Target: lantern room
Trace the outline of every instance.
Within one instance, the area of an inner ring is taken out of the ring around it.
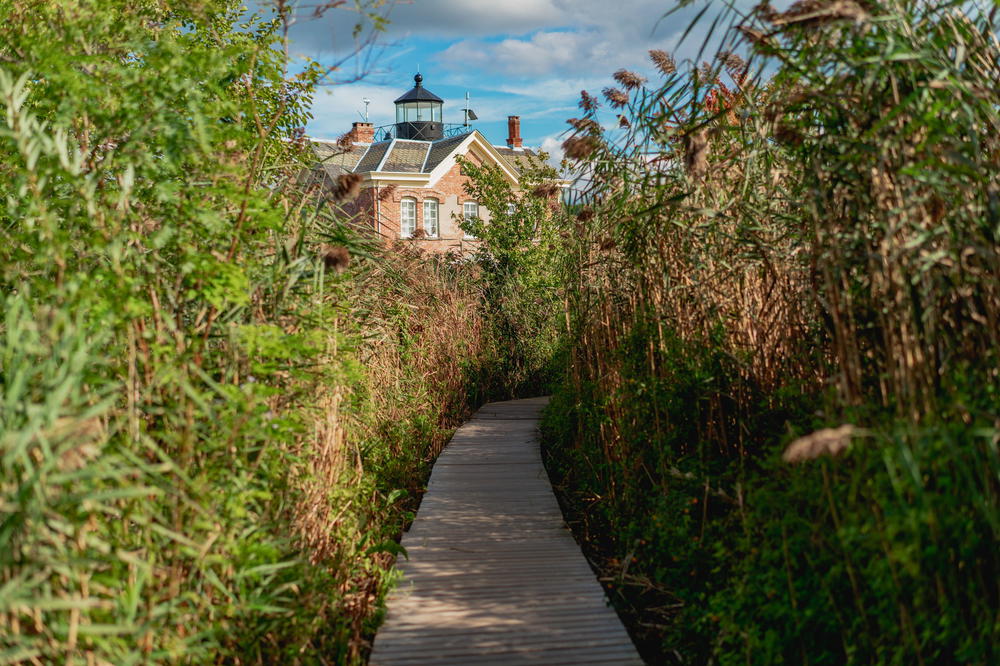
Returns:
[[[443,127],[442,120],[443,100],[422,86],[423,77],[419,73],[414,76],[415,86],[411,90],[395,100],[396,112],[396,136],[401,139],[422,140],[434,141],[443,138]]]

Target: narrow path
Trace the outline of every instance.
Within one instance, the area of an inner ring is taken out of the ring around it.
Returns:
[[[538,398],[487,404],[458,430],[436,463],[416,519],[402,542],[410,559],[399,558],[404,579],[389,599],[387,620],[376,636],[371,664],[379,666],[446,664],[475,666],[490,664],[642,664],[615,612],[607,606],[602,589],[564,523],[541,460],[537,435],[538,416],[548,399]]]

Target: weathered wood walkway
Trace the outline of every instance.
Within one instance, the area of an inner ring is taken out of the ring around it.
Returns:
[[[547,399],[542,398],[487,404],[457,432],[436,463],[416,519],[402,542],[410,557],[397,563],[405,578],[389,599],[387,620],[376,636],[371,662],[375,666],[414,664],[484,665],[489,664],[642,664],[634,647],[613,609],[607,607],[603,591],[564,523],[541,460],[537,435],[538,416]]]

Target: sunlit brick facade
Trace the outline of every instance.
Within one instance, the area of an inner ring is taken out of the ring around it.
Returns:
[[[491,213],[467,195],[464,186],[468,180],[457,161],[459,155],[476,164],[491,164],[500,168],[516,189],[519,183],[521,166],[538,158],[533,151],[521,147],[519,117],[510,116],[508,146],[494,146],[477,130],[461,126],[450,136],[444,137],[439,98],[421,87],[422,78],[418,76],[416,87],[397,101],[397,124],[393,129],[380,131],[368,123],[356,123],[345,137],[336,141],[313,140],[312,145],[319,162],[318,170],[327,186],[334,188],[341,177],[356,173],[361,179],[361,191],[355,200],[344,204],[345,211],[354,216],[358,224],[369,228],[386,241],[402,240],[433,252],[466,252],[475,247],[476,241],[465,234],[458,225],[463,218],[474,215],[488,224]]]

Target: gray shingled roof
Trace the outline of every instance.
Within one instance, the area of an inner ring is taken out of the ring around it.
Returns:
[[[431,145],[431,142],[421,141],[398,140],[393,143],[392,149],[380,171],[415,173],[421,172],[425,160]]]
[[[519,176],[522,169],[528,166],[539,166],[543,164],[536,153],[530,149],[517,150],[507,147],[493,146],[505,159]]]
[[[357,165],[354,170],[357,173],[375,171],[392,142],[390,141],[372,144],[365,156]]]
[[[311,146],[320,166],[330,177],[335,178],[340,175],[354,170],[368,149],[368,145],[360,144],[351,145],[346,151],[335,142],[312,141]]]
[[[377,171],[396,173],[429,173],[447,159],[462,142],[470,136],[471,132],[435,141],[391,140],[368,145],[354,144],[346,151],[335,142],[313,141],[312,148],[322,167],[333,178],[348,172],[361,173]],[[540,164],[537,154],[530,149],[516,150],[501,146],[494,146],[514,172],[519,174],[522,168],[530,164]]]
[[[431,148],[423,171],[429,173],[443,161],[447,158],[450,153],[463,141],[468,137],[470,133],[466,133],[434,142]]]

